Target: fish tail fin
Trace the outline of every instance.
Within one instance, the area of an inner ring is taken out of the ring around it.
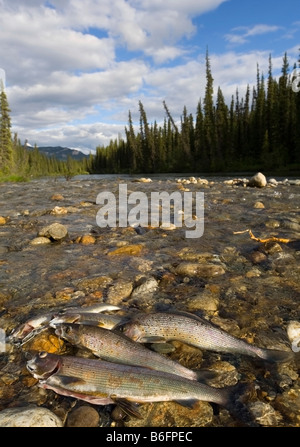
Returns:
[[[244,401],[246,396],[253,392],[253,388],[250,384],[244,383],[238,383],[238,384],[227,388],[224,394],[225,400],[224,406],[229,412],[232,416],[244,425],[252,427],[259,427],[260,425],[255,421],[253,416]]]
[[[282,363],[291,361],[294,357],[294,355],[293,351],[278,350],[272,349],[262,349],[257,352],[257,353],[259,357],[269,362],[278,363]]]

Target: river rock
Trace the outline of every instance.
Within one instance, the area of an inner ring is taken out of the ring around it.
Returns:
[[[7,223],[7,219],[5,217],[1,216],[0,217],[0,225],[5,225]]]
[[[42,236],[38,237],[37,237],[33,239],[30,243],[30,245],[44,245],[49,244],[51,243],[50,239]]]
[[[55,240],[61,240],[67,236],[68,232],[67,228],[63,225],[59,223],[54,223],[43,228],[39,231],[38,236],[42,236]]]
[[[57,194],[53,194],[50,199],[50,200],[55,201],[60,201],[64,200],[64,198],[61,194],[55,193]]]
[[[258,423],[263,426],[277,426],[278,424],[282,419],[282,417],[279,412],[274,409],[270,404],[264,402],[258,401],[254,402],[249,403],[249,409]]]
[[[90,235],[86,234],[88,235],[82,235],[84,236],[80,237],[79,242],[84,245],[88,245],[95,244],[96,240],[94,236]]]
[[[63,215],[68,213],[68,212],[67,208],[63,207],[56,206],[51,210],[50,214],[55,215]]]
[[[267,184],[267,180],[263,173],[257,172],[249,181],[248,186],[254,187],[258,187],[261,188],[266,186]]]
[[[127,422],[125,422],[125,427],[199,427],[203,427],[210,423],[213,419],[213,407],[207,402],[201,401],[197,401],[192,408],[187,408],[174,402],[159,402],[151,404],[145,404],[139,407],[139,412],[142,419],[132,418]]]
[[[63,425],[61,420],[54,413],[47,409],[42,407],[34,406],[28,406],[30,407],[13,408],[9,408],[4,410],[0,412],[0,427],[62,427]]]
[[[153,293],[158,287],[158,283],[155,278],[152,277],[145,280],[143,277],[141,284],[138,285],[133,291],[131,295],[132,298],[138,297],[141,295],[149,293]]]
[[[67,427],[99,427],[100,418],[99,414],[96,409],[87,405],[83,405],[73,410],[72,410],[68,416],[66,424]]]
[[[131,281],[121,280],[120,280],[116,282],[116,283],[109,287],[107,294],[108,301],[110,304],[114,304],[116,305],[120,303],[120,301],[129,297],[133,289],[133,285]]]
[[[225,274],[225,271],[222,266],[214,264],[205,264],[185,262],[181,262],[175,269],[175,273],[179,275],[191,277],[196,277],[209,278]]]
[[[131,256],[135,256],[140,255],[140,254],[144,247],[142,244],[136,244],[132,245],[127,245],[117,248],[110,252],[108,252],[108,256],[118,256],[122,255]]]
[[[254,208],[257,209],[264,209],[265,207],[265,205],[260,201],[258,201],[254,203]]]

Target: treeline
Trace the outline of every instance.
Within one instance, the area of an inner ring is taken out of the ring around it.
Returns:
[[[87,172],[86,168],[83,163],[73,159],[70,157],[65,161],[58,160],[54,157],[48,157],[44,154],[40,153],[36,145],[31,151],[23,146],[15,133],[12,139],[11,130],[11,124],[9,104],[3,86],[1,86],[0,103],[0,180],[24,180],[35,177],[56,175],[54,176],[64,176],[68,179],[77,174]]]
[[[96,155],[89,158],[86,167],[90,173],[121,173],[198,172],[217,172],[253,170],[257,169],[269,171],[293,169],[300,170],[300,93],[293,90],[294,77],[290,72],[287,54],[284,55],[280,79],[273,77],[271,55],[269,59],[268,77],[266,78],[257,65],[257,84],[251,89],[248,85],[245,97],[241,98],[238,90],[234,93],[228,106],[225,101],[221,88],[217,90],[216,102],[214,102],[214,87],[209,56],[207,52],[206,57],[206,86],[204,99],[199,101],[195,117],[184,108],[179,124],[175,122],[166,103],[163,103],[166,115],[162,126],[155,122],[149,125],[143,104],[139,101],[140,122],[139,131],[135,131],[130,111],[128,125],[125,129],[125,139],[121,138],[110,142],[108,147],[99,146],[96,150]],[[295,63],[293,70],[298,68]]]

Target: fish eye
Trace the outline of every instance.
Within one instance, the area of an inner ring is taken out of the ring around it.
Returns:
[[[71,332],[72,332],[72,328],[69,326],[68,325],[65,329],[65,333],[68,334]]]
[[[45,358],[46,357],[48,353],[46,351],[42,351],[39,353],[39,357],[41,358]]]

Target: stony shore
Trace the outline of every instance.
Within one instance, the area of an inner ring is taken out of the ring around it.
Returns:
[[[260,185],[250,178],[200,178],[174,176],[148,178],[124,176],[75,178],[70,181],[49,179],[36,180],[26,183],[0,184],[0,328],[6,335],[30,317],[70,306],[82,306],[102,302],[123,306],[124,312],[166,310],[188,311],[205,318],[232,334],[260,346],[275,349],[290,349],[291,343],[287,333],[289,322],[300,322],[299,300],[300,296],[300,179],[260,179]],[[47,330],[20,348],[8,345],[0,355],[0,426],[4,424],[1,412],[22,407],[47,408],[66,426],[79,426],[92,420],[95,426],[159,426],[164,427],[237,426],[238,422],[222,407],[216,415],[210,403],[200,402],[192,411],[173,402],[141,405],[142,419],[120,420],[112,406],[97,407],[41,389],[25,368],[25,351],[44,350],[64,354],[74,349]],[[223,387],[243,381],[253,386],[247,402],[255,420],[265,426],[300,426],[300,354],[296,353],[294,361],[275,366],[251,359],[204,351],[174,342],[166,355],[192,369],[207,368],[217,372],[217,378],[211,382],[212,386]],[[151,192],[193,193],[193,219],[202,220],[204,231],[202,237],[186,238],[186,231],[192,228],[176,225],[176,208],[174,203],[171,222],[142,226],[119,226],[102,228],[97,225],[96,217],[101,207],[97,200],[98,193],[112,192],[118,201],[120,185],[126,185],[128,194],[141,193],[150,200]],[[204,215],[198,215],[195,200],[197,191],[204,193]]]

